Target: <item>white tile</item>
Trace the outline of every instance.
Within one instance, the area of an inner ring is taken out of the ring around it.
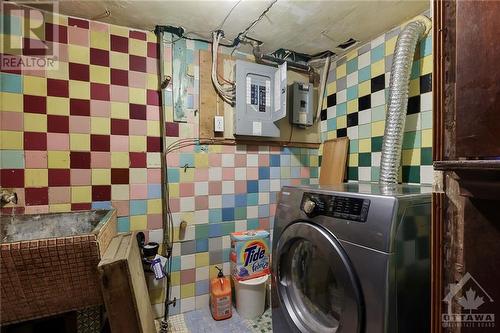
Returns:
[[[222,247],[223,249],[227,249],[231,247],[231,240],[229,235],[225,235],[227,236],[222,236]]]
[[[366,52],[364,53],[358,57],[358,68],[362,69],[363,68],[369,65],[370,65],[370,52]]]
[[[174,298],[180,299],[180,286],[178,285],[174,286],[172,286],[171,291],[171,296],[172,300]]]
[[[185,232],[184,237],[182,240],[183,241],[187,241],[194,240],[195,238],[195,226],[193,225],[188,225]]]
[[[358,176],[360,181],[370,181],[371,179],[371,167],[358,167]]]
[[[358,124],[366,124],[371,123],[371,109],[366,109],[368,110],[359,111],[358,114]]]
[[[220,167],[210,167],[209,170],[209,180],[212,181],[217,181],[222,180],[222,168]]]
[[[194,211],[195,209],[195,202],[194,197],[181,197],[180,200],[180,210],[183,212],[187,212]]]
[[[270,191],[280,191],[281,189],[281,183],[280,179],[271,179],[270,184]]]
[[[205,294],[203,295],[195,296],[196,309],[201,309],[208,308],[209,306],[209,294]]]
[[[208,223],[209,217],[209,211],[207,210],[196,210],[194,213],[194,219],[193,224],[203,224]]]
[[[234,181],[223,181],[222,184],[222,194],[234,194],[235,189],[234,188]]]
[[[269,204],[269,192],[260,192],[259,195],[259,204],[262,205]]]
[[[204,267],[200,267],[196,268],[196,281],[200,281],[204,280],[209,279],[209,266],[202,266]]]
[[[181,246],[179,242],[174,242],[172,246],[172,256],[180,256],[181,254]]]
[[[208,182],[195,182],[194,187],[195,187],[194,189],[195,195],[199,196],[200,195],[208,195]]]
[[[181,213],[179,212],[175,212],[177,213],[172,213],[173,226],[175,227],[179,227],[181,220]]]
[[[247,157],[247,166],[250,167],[257,167],[258,165],[258,155],[254,154],[248,154]]]
[[[388,73],[386,73],[385,78],[385,87],[388,88],[390,84],[390,72]]]
[[[246,231],[247,229],[247,221],[245,220],[236,220],[235,223],[235,230],[236,232],[241,231]]]
[[[342,90],[336,93],[336,95],[337,105],[341,103],[343,103],[347,101],[347,90],[345,89]]]
[[[247,218],[257,218],[258,216],[258,206],[248,206],[247,209]]]
[[[325,120],[326,121],[321,121],[320,124],[320,131],[322,132],[326,132],[327,130],[327,121]]]
[[[421,100],[420,104],[421,108],[421,111],[428,111],[432,110],[432,92],[428,92],[421,95]]]
[[[226,262],[222,264],[223,268],[223,271],[224,275],[230,275],[230,262]]]
[[[209,208],[222,208],[222,196],[220,195],[210,195],[209,198]]]
[[[246,168],[235,168],[235,180],[246,180]]]
[[[182,255],[181,258],[181,270],[190,269],[195,268],[195,254],[191,254],[189,255]]]
[[[153,230],[150,230],[149,232],[149,236],[148,238],[150,242],[155,242],[161,244],[163,240],[163,229],[157,229]]]
[[[327,110],[327,119],[330,119],[336,117],[336,105],[334,106],[328,107]]]
[[[352,73],[347,75],[347,87],[350,87],[358,84],[358,71],[356,71]]]
[[[421,166],[420,169],[420,182],[423,184],[433,184],[433,167],[431,166]]]
[[[347,135],[351,141],[352,140],[358,139],[358,126],[347,127]]]
[[[382,35],[376,38],[371,41],[371,47],[372,49],[378,46],[379,45],[383,44],[385,41],[385,35]]]
[[[187,298],[182,298],[181,301],[181,305],[180,312],[182,313],[195,310],[195,297],[191,297]]]
[[[381,154],[381,152],[372,152],[371,155],[371,165],[375,167],[376,167],[380,166]]]
[[[222,167],[234,167],[234,154],[222,154],[222,160],[221,158]]]
[[[373,109],[373,107],[385,104],[385,90],[381,90],[371,94],[371,106]]]

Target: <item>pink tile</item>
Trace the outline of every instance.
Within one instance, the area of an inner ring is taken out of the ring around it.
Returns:
[[[22,69],[22,74],[24,75],[40,77],[46,77],[46,70],[38,69],[28,70],[30,69]],[[28,63],[30,59],[31,58],[22,56],[21,58],[22,58],[24,62]]]
[[[281,147],[277,146],[271,146],[270,148],[270,152],[276,152],[280,153],[281,151]]]
[[[148,195],[148,191],[147,184],[130,184],[130,199],[147,199]]]
[[[229,145],[224,145],[222,148],[222,152],[225,153],[235,153],[236,149],[235,146]]]
[[[23,113],[21,112],[11,112],[1,111],[0,114],[0,129],[3,130],[19,131],[23,131],[24,127],[23,126]]]
[[[146,67],[147,73],[153,74],[157,74],[158,72],[158,60],[155,58],[147,58],[147,69]]]
[[[128,87],[124,86],[112,85],[110,85],[110,99],[111,101],[128,103],[129,99],[128,92]]]
[[[58,59],[60,61],[59,66],[65,65],[66,67],[69,60],[69,58],[68,53],[69,55],[68,49],[68,45],[66,44],[58,43],[54,43],[52,44],[56,47],[55,49],[57,53]]]
[[[246,165],[246,161],[247,159],[245,154],[236,154],[235,157],[235,167],[245,167]]]
[[[178,198],[170,198],[169,203],[171,212],[174,213],[176,213],[180,211],[180,199]]]
[[[189,197],[194,196],[194,183],[190,183],[192,182],[188,183],[181,183],[179,186],[179,193],[181,197]]]
[[[81,28],[74,26],[68,26],[68,41],[70,44],[74,44],[82,46],[88,46],[89,44],[89,31],[90,30]]]
[[[129,214],[129,201],[127,200],[121,200],[119,201],[112,201],[112,207],[116,208],[117,210],[117,215],[120,216],[128,216]]]
[[[148,169],[148,177],[147,175],[148,183],[151,184],[156,184],[161,183],[161,169]]]
[[[303,178],[309,178],[310,176],[310,169],[307,167],[301,167],[300,170],[300,176]]]
[[[258,156],[258,165],[261,167],[269,166],[269,155],[267,154],[263,154]]]
[[[91,100],[91,116],[104,117],[105,117],[109,118],[111,113],[111,106],[110,102],[106,101],[98,100]]]
[[[270,204],[269,206],[270,216],[274,216],[276,212],[277,205],[275,204]]]
[[[247,192],[247,182],[244,180],[238,180],[236,181],[235,182],[235,193],[242,194]]]
[[[111,151],[122,152],[128,152],[129,150],[129,140],[128,136],[118,135],[111,135],[110,138],[110,149]]]
[[[207,181],[209,177],[209,175],[208,168],[196,168],[195,171],[195,181]]]
[[[203,210],[208,209],[208,196],[206,195],[202,196],[196,196],[195,199],[195,209],[198,210]],[[198,223],[201,221],[197,221]]]
[[[146,86],[146,73],[144,73],[133,71],[129,71],[128,74],[129,85],[130,87],[143,88],[143,90]]]
[[[147,111],[146,116],[147,116],[147,120],[159,120],[160,110],[159,106],[152,105],[148,105],[147,107]]]
[[[212,195],[220,195],[222,192],[222,182],[220,181],[213,181],[209,182],[209,194]]]
[[[71,188],[69,187],[49,187],[49,204],[71,203]]]
[[[47,150],[52,151],[65,151],[69,150],[69,134],[61,133],[47,133]]]
[[[94,168],[111,168],[111,153],[109,152],[91,152],[91,167]]]
[[[248,167],[247,170],[247,180],[258,180],[259,176],[258,173],[258,167]]]
[[[25,151],[25,167],[28,168],[47,168],[47,152],[45,151]]]
[[[90,134],[90,131],[91,121],[90,117],[84,116],[69,116],[69,129],[70,133],[77,133]]]
[[[195,275],[196,269],[192,268],[194,269],[182,270],[180,273],[180,283],[183,284],[194,283],[196,280],[196,273]]]
[[[170,167],[174,167],[179,166],[179,154],[176,152],[171,153],[167,154],[166,159],[167,157],[167,165]],[[195,175],[198,170],[197,168],[195,171]]]
[[[269,230],[270,226],[269,218],[260,218],[259,221],[259,229]]]
[[[147,222],[148,230],[157,229],[161,229],[162,227],[162,215],[160,214],[148,214],[147,217]]]
[[[34,206],[25,206],[25,210],[24,213],[27,214],[44,214],[49,212],[49,206],[47,205],[36,205]]]
[[[216,153],[212,153],[208,155],[209,162],[209,166],[214,166],[218,167],[221,166],[221,154]]]
[[[147,135],[147,121],[143,120],[132,119],[130,120],[129,121],[129,134],[132,135]]]
[[[291,179],[291,185],[293,186],[297,186],[301,184],[301,179]]]
[[[222,179],[225,180],[234,180],[234,168],[222,168]]]
[[[91,169],[71,169],[70,173],[71,177],[71,185],[90,185],[91,183]]]
[[[90,21],[90,29],[91,31],[106,32],[109,30],[109,25],[107,24],[95,21]]]

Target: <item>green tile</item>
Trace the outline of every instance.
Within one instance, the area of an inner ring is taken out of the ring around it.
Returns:
[[[371,140],[371,151],[374,152],[379,152],[382,150],[383,136],[380,136],[376,137],[372,137]]]
[[[254,230],[259,228],[259,222],[258,218],[247,219],[247,230]]]
[[[421,148],[421,165],[432,165],[432,148],[428,147],[430,148]]]
[[[223,235],[228,235],[235,231],[235,223],[233,222],[225,222],[227,223],[222,223],[221,225]]]
[[[358,153],[359,147],[359,143],[358,139],[354,139],[349,141],[349,153]]]
[[[348,180],[358,180],[358,168],[356,167],[348,167]]]
[[[421,131],[412,131],[404,133],[403,140],[403,149],[407,149],[420,148],[421,146]]]
[[[196,225],[195,226],[195,238],[197,239],[208,238],[209,225],[207,224],[198,224]]]
[[[348,61],[346,67],[347,65],[347,74],[350,74],[358,70],[358,59],[357,57]]]
[[[347,90],[347,99],[348,101],[359,98],[358,97],[358,85],[353,85],[355,86],[348,87]]]
[[[235,220],[239,220],[246,219],[247,215],[246,207],[236,207],[235,210]]]
[[[371,153],[359,153],[359,157],[358,164],[360,167],[364,167],[371,166]]]
[[[378,181],[380,176],[380,167],[376,166],[372,166],[371,169],[371,180],[374,181]]]
[[[420,166],[403,166],[402,169],[402,179],[403,183],[420,183]]]
[[[385,105],[381,105],[371,109],[373,110],[372,111],[371,113],[372,117],[372,122],[383,120],[385,120]]]
[[[365,124],[359,125],[358,132],[358,136],[360,139],[365,138],[370,138],[371,136],[371,124],[369,123],[370,124]]]
[[[4,169],[23,169],[24,167],[24,151],[20,150],[2,150],[4,151],[0,151],[0,167]]]

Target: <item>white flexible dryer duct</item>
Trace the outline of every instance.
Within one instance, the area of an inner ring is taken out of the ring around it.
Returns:
[[[389,94],[381,159],[379,183],[383,185],[389,185],[398,183],[398,171],[400,166],[401,160],[402,141],[405,124],[408,99],[409,89],[409,83],[414,54],[417,42],[430,31],[432,23],[430,19],[425,16],[418,16],[405,26],[399,35],[396,44],[392,64],[389,88]]]

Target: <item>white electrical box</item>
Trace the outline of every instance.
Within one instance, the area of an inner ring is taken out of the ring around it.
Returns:
[[[224,117],[222,116],[215,116],[214,119],[214,132],[221,133],[219,132],[224,132]]]

